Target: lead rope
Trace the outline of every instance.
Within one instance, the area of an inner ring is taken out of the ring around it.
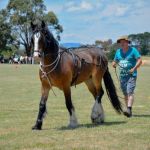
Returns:
[[[44,65],[40,62],[40,69],[43,75],[42,75],[42,78],[46,77],[53,93],[56,96],[58,96],[55,93],[53,89],[51,82],[48,76],[48,74],[49,74],[55,70],[59,62],[60,59],[60,54],[58,54],[58,57],[54,60],[55,61],[48,65]],[[46,72],[43,70],[43,68],[46,68],[55,64],[55,66],[49,72]],[[56,64],[55,63],[56,63]]]
[[[50,86],[52,91],[55,96],[57,96],[54,91],[50,80],[46,72],[44,71],[43,70],[41,66],[41,63],[40,65],[40,69],[43,75],[42,74],[42,78],[46,77]]]
[[[116,68],[115,69],[115,74],[117,78],[118,83],[120,86],[120,81],[118,76]],[[119,98],[124,99],[122,96],[118,96]],[[120,87],[119,89],[121,90]]]
[[[119,79],[116,68],[115,69],[115,74],[117,78],[118,84],[120,84],[120,80]]]

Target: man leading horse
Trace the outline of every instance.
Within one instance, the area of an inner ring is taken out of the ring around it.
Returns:
[[[137,70],[140,66],[142,62],[141,56],[139,52],[136,48],[132,47],[129,46],[129,45],[131,42],[127,36],[124,36],[120,38],[116,42],[120,44],[120,47],[116,52],[114,59],[113,63],[112,61],[112,65],[115,69],[118,63],[120,71],[120,83],[122,91],[123,92],[126,105],[127,109],[124,113],[125,116],[130,117],[132,116],[132,108],[134,100],[134,91],[136,86],[137,74]]]

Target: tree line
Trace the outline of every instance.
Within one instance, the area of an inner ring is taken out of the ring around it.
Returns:
[[[63,31],[63,29],[62,24],[61,26],[57,17],[53,11],[46,11],[46,7],[44,3],[44,0],[9,0],[7,7],[4,9],[0,10],[0,54],[4,51],[10,53],[8,52],[13,52],[19,48],[21,46],[23,46],[25,50],[27,56],[31,56],[31,46],[30,42],[31,36],[31,32],[30,25],[31,21],[34,23],[38,23],[42,20],[41,19],[45,21],[51,30],[54,31],[56,36],[59,41],[60,39],[60,35]]]
[[[150,33],[148,32],[143,32],[145,33],[132,34],[128,35],[128,36],[131,41],[131,46],[134,46],[135,47],[140,51],[141,55],[150,55]],[[100,46],[107,54],[109,59],[113,59],[115,52],[119,47],[120,46],[116,43],[113,43],[111,39],[109,39],[104,41],[100,40],[96,40],[95,42],[95,45]]]

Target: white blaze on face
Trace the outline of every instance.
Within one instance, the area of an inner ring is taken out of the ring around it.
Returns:
[[[39,55],[39,51],[38,53],[39,49],[39,45],[40,33],[39,32],[35,34],[34,37],[34,52],[33,56],[36,57],[40,56]]]

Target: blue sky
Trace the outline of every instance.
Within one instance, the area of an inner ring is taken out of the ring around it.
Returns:
[[[64,29],[64,31],[61,35],[62,42],[78,42],[86,44],[91,44],[95,42],[95,40],[104,40],[111,39],[115,42],[118,37],[123,35],[127,35],[133,33],[150,32],[150,0],[43,0],[47,8],[47,11],[54,11],[56,14],[60,22]],[[0,0],[0,9],[6,7],[8,0]]]

